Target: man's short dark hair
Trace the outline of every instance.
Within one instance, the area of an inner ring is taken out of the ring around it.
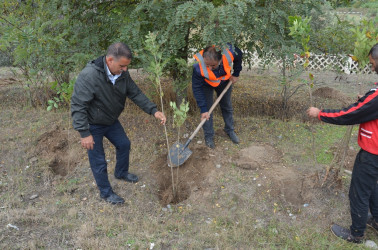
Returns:
[[[220,50],[219,51],[213,46],[209,46],[205,48],[203,54],[203,58],[207,58],[208,59],[219,62],[222,58],[222,54]]]
[[[115,58],[115,59],[119,59],[121,57],[126,57],[126,58],[131,60],[133,56],[132,55],[131,49],[125,44],[121,42],[117,42],[117,43],[112,44],[108,47],[106,56],[111,56]]]
[[[368,56],[372,55],[371,56],[374,60],[378,61],[378,43],[374,45],[371,49],[368,55]]]

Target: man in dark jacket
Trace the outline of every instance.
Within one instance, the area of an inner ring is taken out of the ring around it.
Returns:
[[[219,96],[225,88],[230,80],[234,83],[236,83],[239,77],[240,72],[242,69],[242,53],[239,48],[227,44],[228,48],[224,49],[223,52],[212,46],[207,47],[194,56],[198,63],[193,65],[192,86],[193,93],[201,113],[201,119],[207,119],[203,126],[205,141],[206,145],[211,148],[215,148],[214,138],[213,115],[209,115],[209,111],[213,103],[213,96],[214,90]],[[231,101],[232,85],[222,98],[219,103],[225,125],[224,130],[228,135],[233,143],[238,144],[239,140],[234,130],[233,110]]]
[[[161,124],[165,124],[166,118],[164,114],[157,110],[157,106],[146,97],[131,78],[127,70],[132,58],[132,53],[129,47],[123,43],[116,43],[109,46],[106,56],[102,56],[93,61],[89,62],[79,75],[75,84],[73,94],[71,100],[71,111],[74,129],[80,133],[82,147],[88,150],[88,155],[90,164],[95,180],[100,191],[100,197],[106,201],[113,204],[120,204],[124,203],[124,199],[114,193],[108,179],[107,166],[103,145],[103,137],[106,137],[116,148],[116,155],[115,178],[134,183],[138,181],[138,177],[136,175],[129,173],[129,163],[130,141],[118,119],[125,106],[126,98],[129,98],[145,112],[154,116],[161,121]]]
[[[340,125],[348,125],[359,124],[358,141],[361,149],[356,157],[353,169],[349,193],[350,206],[352,222],[349,230],[336,224],[332,225],[331,229],[334,234],[339,237],[350,242],[359,243],[363,242],[366,225],[378,230],[378,139],[378,89],[374,88],[358,99],[358,101],[348,107],[341,110],[326,109],[320,110],[314,107],[310,107],[307,112],[310,117],[316,117],[325,122]],[[368,56],[373,70],[378,73],[378,43],[370,51]],[[369,208],[372,215],[368,220],[368,214]]]

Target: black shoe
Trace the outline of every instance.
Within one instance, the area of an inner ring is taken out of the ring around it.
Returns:
[[[101,198],[105,200],[107,202],[113,204],[122,204],[126,201],[125,200],[116,194],[114,193],[111,194],[107,196],[102,196],[101,194]]]
[[[236,144],[239,144],[240,140],[239,139],[234,131],[232,131],[228,133],[228,135],[232,142]]]
[[[336,224],[334,224],[333,226],[332,224],[331,231],[332,231],[334,235],[345,240],[349,242],[360,244],[364,242],[364,238],[362,235],[361,237],[353,236],[350,231],[350,230],[340,226]]]
[[[367,223],[367,227],[368,226],[374,229],[377,234],[378,232],[378,223],[369,212]]]
[[[117,177],[117,176],[114,178],[124,180],[128,182],[135,183],[139,181],[139,179],[137,175],[129,173],[128,172],[125,176]]]
[[[216,148],[215,147],[215,144],[213,138],[205,138],[205,142],[206,146],[212,149]]]

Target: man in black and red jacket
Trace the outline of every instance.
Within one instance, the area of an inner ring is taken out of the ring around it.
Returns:
[[[349,193],[350,206],[352,222],[350,229],[344,228],[336,224],[332,225],[331,229],[334,234],[339,237],[350,242],[359,243],[363,243],[366,224],[378,231],[378,135],[378,89],[377,87],[370,90],[355,103],[346,108],[340,110],[330,109],[326,109],[320,110],[314,107],[310,107],[307,111],[308,115],[328,123],[339,125],[347,125],[360,124],[358,135],[358,143],[361,148],[355,159]],[[372,70],[378,73],[378,44],[373,46],[368,55]],[[368,214],[369,208],[372,215],[368,220]]]

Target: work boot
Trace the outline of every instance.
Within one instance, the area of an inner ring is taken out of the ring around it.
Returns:
[[[115,176],[116,179],[119,179],[124,180],[131,183],[135,183],[139,181],[139,179],[137,175],[129,173],[127,173],[123,176]]]
[[[369,212],[367,223],[367,227],[368,226],[374,229],[377,234],[378,232],[378,223]]]
[[[213,138],[211,137],[207,137],[209,138],[205,138],[205,142],[206,146],[212,149],[216,148],[215,147],[215,144]]]
[[[101,198],[105,200],[107,202],[113,204],[122,204],[126,201],[125,200],[113,192],[109,195],[105,196],[101,195]]]
[[[344,240],[348,241],[348,242],[360,244],[364,242],[364,236],[359,237],[355,236],[352,235],[349,229],[342,227],[336,224],[334,224],[333,226],[332,224],[331,230],[335,236],[336,236],[343,239]]]
[[[228,133],[228,135],[232,142],[236,144],[239,144],[240,140],[239,139],[234,131],[232,131]]]

